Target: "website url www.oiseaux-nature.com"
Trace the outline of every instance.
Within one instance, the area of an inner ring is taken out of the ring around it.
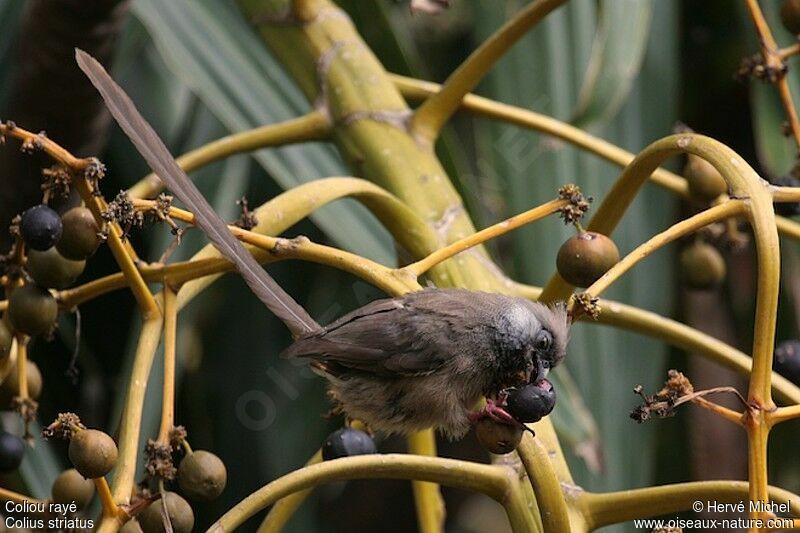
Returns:
[[[644,519],[634,520],[634,528],[650,531],[677,531],[721,529],[725,530],[759,528],[764,529],[792,530],[800,528],[800,519],[784,518],[777,517],[764,519],[758,518],[712,519]]]

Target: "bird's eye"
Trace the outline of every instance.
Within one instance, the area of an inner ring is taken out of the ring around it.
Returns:
[[[534,345],[536,350],[540,352],[545,352],[549,350],[551,346],[553,341],[552,334],[548,331],[543,329],[537,334]]]

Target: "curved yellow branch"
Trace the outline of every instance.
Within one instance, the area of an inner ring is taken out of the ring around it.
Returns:
[[[661,340],[670,345],[689,352],[693,352],[716,362],[744,376],[749,376],[752,365],[752,358],[722,341],[682,323],[640,308],[612,300],[600,299],[598,303],[601,311],[597,323],[622,328]],[[779,374],[773,373],[773,391],[782,402],[793,405],[800,404],[800,388]],[[538,287],[515,283],[516,293],[535,301],[539,299],[542,289]]]
[[[738,503],[744,499],[745,512],[750,507],[747,501],[748,491],[748,483],[743,481],[701,481],[674,484],[600,494],[596,493],[585,493],[579,497],[578,502],[583,510],[592,529],[640,518],[652,517],[692,510],[692,503],[699,501],[705,506],[708,501],[723,503]],[[768,500],[776,502],[790,502],[790,509],[796,516],[800,516],[800,497],[788,491],[775,487],[769,487]]]
[[[331,133],[328,119],[319,111],[313,111],[306,115],[280,123],[264,125],[247,131],[235,133],[215,140],[178,157],[176,161],[187,173],[229,156],[262,148],[283,146],[288,144],[325,139]],[[164,190],[164,183],[152,172],[128,189],[128,193],[134,198],[145,198],[152,197]]]
[[[467,94],[461,103],[461,109],[479,116],[498,120],[525,128],[542,132],[570,143],[614,164],[623,167],[633,161],[635,155],[611,143],[557,119],[519,107],[499,102],[473,94]],[[440,90],[441,85],[431,82],[394,74],[389,75],[404,97],[414,100],[423,100]],[[684,178],[663,168],[657,168],[649,178],[654,184],[683,197],[688,197],[688,188]],[[788,218],[776,216],[776,221],[780,234],[800,241],[800,224]],[[773,194],[776,201],[800,201],[798,193],[788,188],[776,187]]]
[[[241,501],[210,526],[209,532],[219,533],[233,530],[259,511],[286,496],[324,483],[353,479],[401,479],[426,481],[483,493],[493,498],[506,508],[513,530],[520,533],[530,531],[534,528],[531,514],[527,511],[514,472],[507,467],[486,465],[451,459],[400,454],[377,454],[343,458],[311,465],[292,472],[262,487]]]
[[[652,237],[632,251],[590,286],[585,291],[593,296],[599,296],[617,280],[639,262],[662,247],[680,238],[715,222],[741,215],[746,211],[746,204],[740,200],[728,200],[675,224],[664,231]]]
[[[447,121],[459,108],[462,100],[483,78],[491,68],[507,51],[514,44],[549,13],[563,4],[567,0],[536,0],[526,6],[510,20],[476,49],[449,77],[438,92],[431,96],[415,111],[411,121],[412,134],[430,143],[436,139],[441,129]]]

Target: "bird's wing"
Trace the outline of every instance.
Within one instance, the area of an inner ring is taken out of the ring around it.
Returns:
[[[319,332],[302,337],[294,342],[283,354],[284,356],[310,358],[328,367],[334,373],[356,371],[383,376],[407,376],[427,374],[437,369],[446,361],[451,350],[439,349],[441,340],[448,338],[448,326],[427,313],[422,312],[402,299],[384,299],[370,303],[337,320]]]

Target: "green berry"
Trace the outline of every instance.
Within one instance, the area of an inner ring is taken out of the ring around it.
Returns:
[[[722,176],[716,168],[706,160],[693,154],[689,154],[686,166],[684,170],[684,177],[686,178],[690,195],[694,198],[704,203],[709,203],[722,194],[727,192],[727,184]]]
[[[85,260],[76,261],[63,257],[54,246],[45,251],[29,250],[26,268],[27,272],[40,287],[62,289],[72,285],[85,268]]]
[[[724,258],[714,246],[702,241],[695,241],[681,251],[679,259],[682,280],[689,288],[701,290],[711,289],[718,286],[724,281],[726,273],[726,266]]]
[[[780,14],[781,22],[788,31],[794,34],[800,34],[800,0],[785,0],[782,5]]]
[[[65,213],[62,218],[63,224],[63,232],[61,238],[56,246],[58,250],[64,257],[75,260],[84,260],[95,252],[100,242],[98,234],[100,230],[91,211],[84,207],[74,207]]]
[[[58,304],[50,292],[34,284],[28,284],[14,290],[9,298],[8,311],[9,319],[15,330],[31,336],[49,333],[55,325],[58,313]]]
[[[594,232],[581,232],[564,242],[558,252],[557,259],[557,269],[563,279],[573,285],[581,287],[589,287],[618,262],[620,258],[618,249],[612,240],[607,236]]]
[[[95,491],[95,486],[93,481],[85,478],[75,469],[69,469],[60,473],[54,482],[51,489],[52,499],[54,503],[69,504],[74,502],[79,510],[85,508],[91,500]]]
[[[15,396],[19,396],[20,392],[17,365],[14,364],[5,379],[0,385],[0,409],[7,409],[12,407],[12,401]],[[42,376],[37,364],[28,359],[25,366],[26,370],[28,390],[28,396],[35,400],[39,398],[42,388]]]
[[[204,502],[213,500],[219,496],[225,488],[227,477],[225,465],[218,456],[207,451],[197,450],[183,459],[178,467],[177,476],[178,483],[182,493],[191,500]]]
[[[138,520],[132,519],[127,522],[120,528],[119,533],[143,533],[141,526],[139,524]]]
[[[190,533],[194,526],[194,514],[191,507],[185,499],[173,492],[165,492],[162,497],[162,500],[157,500],[153,502],[143,511],[137,517],[143,533],[161,533],[165,531],[162,516],[163,505],[166,503],[167,515],[175,533]]]
[[[79,192],[76,187],[69,187],[69,190],[66,196],[56,195],[52,195],[48,201],[49,206],[58,213],[62,215],[73,207],[77,207],[82,205],[82,199]]]
[[[476,423],[475,430],[476,436],[482,447],[491,453],[498,455],[502,455],[507,454],[515,450],[519,444],[523,435],[523,429],[519,427],[498,422],[489,418],[483,418]]]
[[[103,477],[115,466],[118,456],[117,446],[111,437],[102,431],[91,429],[85,429],[76,432],[71,438],[68,451],[69,458],[77,470],[83,477],[93,479]]]
[[[9,355],[13,339],[13,335],[5,321],[0,318],[0,361],[4,360]]]

